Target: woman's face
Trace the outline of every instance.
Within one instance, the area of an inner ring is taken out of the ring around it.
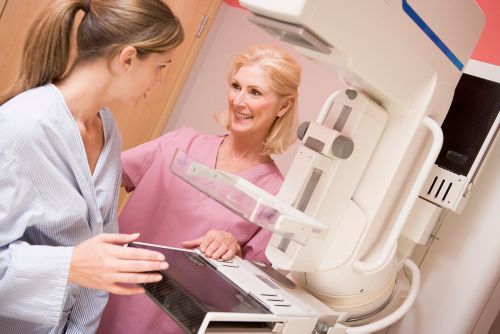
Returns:
[[[247,135],[260,136],[264,137],[268,132],[277,117],[282,115],[286,110],[282,109],[283,104],[279,97],[272,88],[272,83],[270,78],[266,72],[258,66],[243,66],[234,74],[230,82],[228,97],[229,121],[230,129],[233,133]]]
[[[132,59],[131,65],[127,73],[126,87],[122,87],[123,102],[132,106],[136,104],[147,97],[151,89],[155,86],[159,85],[162,81],[164,71],[163,70],[171,61],[171,50],[163,53],[151,53],[146,58],[140,59],[136,57]]]

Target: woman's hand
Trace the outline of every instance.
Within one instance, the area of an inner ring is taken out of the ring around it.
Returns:
[[[198,247],[206,256],[215,259],[221,259],[225,261],[232,259],[236,255],[241,256],[241,249],[235,236],[229,232],[221,231],[211,230],[206,233],[206,235],[197,239],[183,242],[181,246],[188,248],[194,248]]]
[[[144,249],[122,246],[137,239],[140,234],[108,234],[104,233],[87,240],[74,247],[68,281],[88,288],[104,290],[115,294],[128,295],[144,292],[143,288],[135,285],[141,283],[157,282],[161,280],[161,275],[157,273],[147,273],[168,268],[164,256],[160,253]]]

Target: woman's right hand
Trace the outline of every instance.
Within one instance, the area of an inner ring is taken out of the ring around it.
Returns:
[[[69,274],[69,282],[88,288],[104,290],[114,294],[127,295],[142,293],[144,288],[135,285],[141,283],[147,283],[160,281],[162,277],[159,273],[150,273],[168,268],[163,255],[157,252],[140,248],[124,247],[122,246],[139,238],[139,234],[111,234],[103,233],[89,239],[74,247]]]

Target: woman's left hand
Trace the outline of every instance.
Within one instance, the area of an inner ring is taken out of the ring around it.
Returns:
[[[225,261],[232,259],[236,255],[241,256],[241,249],[235,236],[228,232],[223,231],[209,230],[204,236],[197,239],[183,242],[181,246],[188,248],[194,248],[198,247],[206,256],[215,259],[221,259]]]

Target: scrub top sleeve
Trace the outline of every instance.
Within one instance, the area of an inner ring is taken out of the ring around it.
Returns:
[[[122,186],[124,186],[127,192],[133,191],[144,175],[155,161],[167,148],[174,140],[181,129],[168,133],[154,140],[147,142],[129,150],[122,152],[121,156],[122,166]]]
[[[68,285],[68,277],[73,247],[34,246],[20,240],[30,226],[43,222],[42,204],[38,192],[28,176],[15,161],[0,152],[0,294],[2,302],[0,304],[0,316],[34,322],[55,325],[59,323]]]
[[[265,255],[265,250],[270,239],[272,235],[271,232],[260,227],[259,229],[249,240],[246,244],[242,246],[242,255],[244,259],[246,259],[263,262],[264,263],[271,264]]]

